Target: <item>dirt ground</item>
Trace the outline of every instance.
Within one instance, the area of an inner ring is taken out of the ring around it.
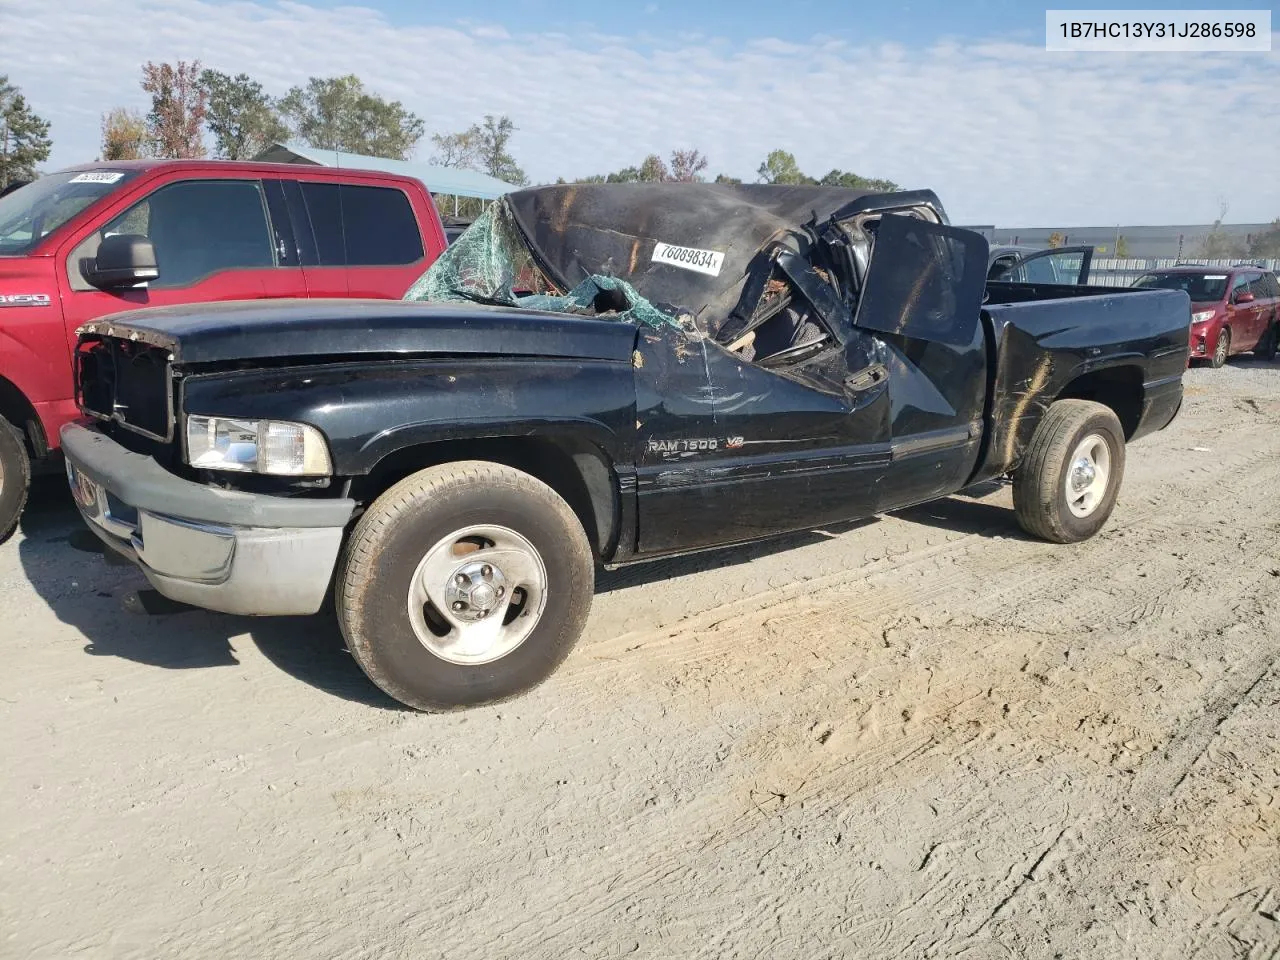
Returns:
[[[0,795],[0,955],[15,957],[650,957],[1277,958],[1280,941],[1280,367],[1242,359],[1221,370],[1192,370],[1183,414],[1167,431],[1132,446],[1119,506],[1102,536],[1070,548],[1027,540],[1015,526],[1008,487],[995,485],[890,517],[759,546],[633,568],[605,576],[586,635],[563,670],[531,695],[498,707],[434,717],[402,711],[366,682],[326,620],[256,621],[168,608],[133,571],[93,553],[57,477],[40,484],[20,534],[0,548],[0,634],[8,664],[0,683],[4,791]]]

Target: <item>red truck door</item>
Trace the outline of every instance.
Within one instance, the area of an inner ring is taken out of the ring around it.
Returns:
[[[311,250],[303,249],[303,268],[310,297],[341,296],[399,299],[443,248],[443,238],[434,231],[439,218],[422,222],[408,193],[397,183],[366,179],[355,182],[300,181],[295,196],[301,200],[303,216],[295,216],[295,223],[304,218],[312,233]]]
[[[70,337],[79,325],[113,312],[135,308],[222,300],[306,296],[302,270],[273,226],[263,185],[259,179],[182,179],[162,184],[106,223],[97,225],[73,246],[60,270],[65,314]],[[91,261],[103,236],[120,233],[136,234],[148,238],[155,249],[159,277],[144,287],[101,291],[88,282],[82,263]]]

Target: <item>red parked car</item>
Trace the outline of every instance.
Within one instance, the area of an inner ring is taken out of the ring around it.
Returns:
[[[0,197],[0,541],[13,531],[24,505],[31,469],[52,462],[61,426],[78,415],[73,396],[72,356],[77,326],[124,309],[207,301],[307,297],[399,298],[447,245],[441,222],[426,187],[416,179],[377,172],[295,165],[221,161],[156,161],[94,163],[48,175]]]
[[[1228,269],[1200,266],[1179,266],[1153,271],[1135,281],[1134,286],[1182,290],[1190,295],[1192,315],[1190,335],[1190,359],[1209,359],[1213,367],[1221,367],[1230,356],[1248,351],[1269,360],[1275,358],[1280,337],[1280,287],[1274,274],[1253,265],[1239,265]]]

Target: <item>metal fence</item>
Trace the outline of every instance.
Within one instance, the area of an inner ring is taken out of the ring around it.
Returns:
[[[1093,285],[1119,287],[1128,286],[1140,276],[1155,269],[1167,268],[1177,265],[1199,265],[1227,270],[1244,262],[1275,272],[1280,272],[1280,259],[1242,261],[1238,259],[1164,259],[1104,258],[1095,256],[1092,260],[1088,282]]]

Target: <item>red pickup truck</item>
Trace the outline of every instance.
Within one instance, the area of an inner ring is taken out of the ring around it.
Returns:
[[[72,354],[78,325],[124,309],[208,301],[308,297],[365,297],[398,299],[447,245],[442,225],[426,187],[417,179],[376,172],[310,166],[222,161],[155,161],[93,163],[48,175],[0,197],[0,542],[13,532],[24,504],[32,468],[52,462],[62,424],[78,416],[73,396]]]

